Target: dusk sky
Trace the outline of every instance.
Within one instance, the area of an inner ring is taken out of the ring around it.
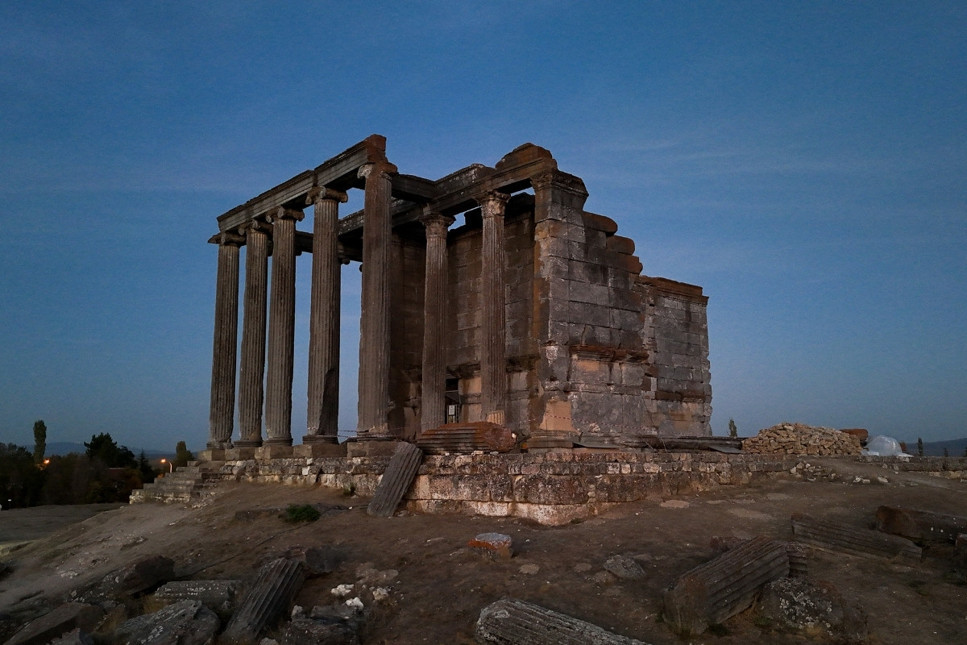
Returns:
[[[0,441],[33,446],[32,422],[44,419],[50,441],[86,441],[104,431],[128,447],[171,450],[179,439],[203,449],[208,433],[216,247],[207,243],[220,214],[375,133],[387,136],[387,156],[402,172],[435,179],[472,163],[492,164],[526,141],[550,149],[561,170],[583,177],[590,195],[585,208],[617,220],[620,234],[634,239],[645,273],[701,285],[707,294],[715,434],[726,434],[730,417],[744,436],[785,420],[832,427],[866,427],[873,433],[928,441],[967,437],[967,2],[247,2],[0,2]],[[355,428],[359,292],[358,264],[344,268],[341,431]],[[293,437],[304,435],[310,261],[309,254],[299,257]]]

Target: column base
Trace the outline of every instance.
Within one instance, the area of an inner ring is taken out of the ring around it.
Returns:
[[[268,438],[263,441],[263,446],[292,446],[293,442],[291,435],[287,437],[274,437]]]
[[[224,461],[226,457],[225,456],[227,451],[224,449],[207,449],[199,452],[196,458],[200,461],[212,462],[213,461]]]
[[[263,446],[255,450],[255,459],[261,460],[291,458],[293,455],[293,446],[282,443],[270,444],[267,442]]]
[[[255,458],[258,447],[256,446],[246,447],[238,447],[236,444],[236,447],[225,451],[225,461],[231,461],[250,460]]]
[[[257,448],[264,444],[261,439],[252,439],[250,440],[239,440],[234,443],[234,448]]]
[[[313,434],[315,435],[305,435],[302,440],[304,444],[314,444],[318,443],[339,444],[337,436],[331,435]]]
[[[343,457],[347,456],[347,449],[345,444],[341,445],[337,443],[325,442],[312,442],[299,445],[293,446],[293,457],[298,458],[339,457]]]

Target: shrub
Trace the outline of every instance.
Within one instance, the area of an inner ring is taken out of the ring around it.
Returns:
[[[317,509],[310,505],[305,504],[301,505],[291,504],[284,510],[283,519],[288,522],[313,522],[319,519],[321,515]]]

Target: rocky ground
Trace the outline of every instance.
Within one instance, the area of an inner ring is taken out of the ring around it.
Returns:
[[[160,554],[174,559],[176,579],[250,579],[263,561],[297,547],[327,547],[333,571],[307,579],[295,599],[306,611],[359,597],[359,638],[363,643],[471,643],[480,610],[502,597],[518,598],[579,618],[619,634],[655,644],[712,643],[721,644],[831,642],[866,632],[866,642],[877,644],[946,644],[967,642],[967,584],[951,563],[951,549],[929,547],[922,563],[913,564],[813,550],[808,557],[809,583],[844,606],[850,627],[831,637],[820,629],[803,635],[783,625],[777,611],[804,589],[780,589],[768,600],[697,637],[681,640],[660,618],[662,592],[683,573],[715,556],[727,539],[766,536],[790,540],[790,515],[796,511],[861,529],[869,527],[879,504],[907,506],[943,513],[967,515],[966,483],[829,458],[811,458],[796,474],[699,494],[626,505],[601,517],[563,527],[547,528],[519,519],[399,514],[389,519],[372,518],[364,512],[368,500],[333,490],[272,485],[226,484],[195,506],[143,504],[104,511],[82,521],[74,521],[45,537],[19,532],[17,526],[53,524],[61,507],[0,511],[0,559],[13,569],[0,579],[0,643],[10,637],[19,624],[92,586],[116,569],[149,555]],[[490,559],[467,546],[472,537],[491,531],[513,537],[514,558]],[[290,504],[313,504],[323,512],[316,522],[292,524],[279,519],[279,510]],[[634,580],[617,576],[614,556],[627,556],[639,564],[645,575]],[[152,602],[149,595],[122,604],[108,619],[116,624]],[[341,585],[353,585],[341,600],[331,592]]]

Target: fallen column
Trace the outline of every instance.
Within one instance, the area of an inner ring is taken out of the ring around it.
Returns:
[[[926,511],[886,506],[880,506],[876,513],[876,529],[882,532],[900,536],[913,540],[921,540],[931,542],[953,544],[959,534],[967,533],[967,517],[943,514]]]
[[[494,643],[504,645],[585,645],[592,643],[599,645],[646,645],[641,641],[617,635],[593,624],[545,608],[528,602],[505,598],[492,603],[483,609],[476,624],[475,637],[479,643]]]
[[[253,586],[232,618],[219,642],[244,644],[257,642],[258,636],[264,628],[288,610],[291,603],[305,580],[305,568],[303,562],[295,559],[279,558],[263,565]]]
[[[725,552],[713,560],[689,571],[680,577],[676,583],[665,592],[663,614],[665,620],[676,631],[683,634],[701,634],[711,625],[719,623],[751,606],[762,587],[769,582],[787,576],[789,572],[789,559],[786,543],[763,537],[757,537]]]
[[[400,502],[414,480],[422,460],[423,452],[415,445],[405,442],[398,445],[367,509],[369,515],[381,517],[391,517],[394,513]]]
[[[427,454],[459,453],[468,454],[476,451],[493,452],[507,452],[514,449],[517,440],[508,428],[489,422],[462,423],[448,424],[423,431],[417,439],[417,446]]]
[[[803,514],[795,513],[792,517],[792,529],[796,540],[823,548],[838,551],[843,551],[857,555],[907,559],[919,562],[923,551],[909,540],[901,537],[869,530],[855,529],[839,523],[817,520]]]

